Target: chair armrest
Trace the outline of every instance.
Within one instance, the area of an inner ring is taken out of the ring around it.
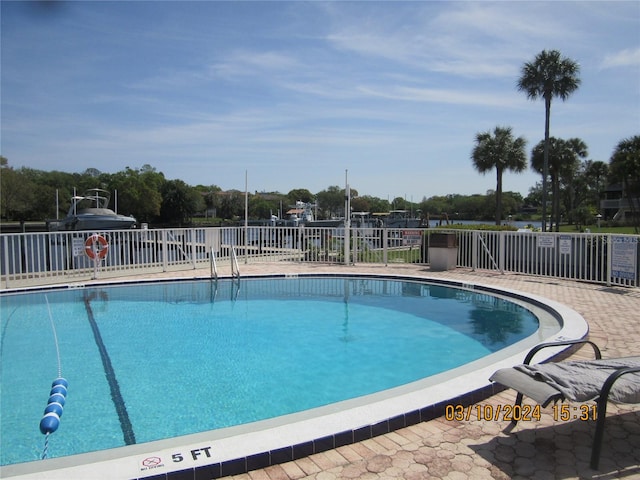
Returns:
[[[574,345],[589,344],[593,347],[596,359],[601,359],[601,352],[598,346],[593,342],[589,340],[580,339],[578,340],[571,340],[561,341],[542,343],[537,345],[530,350],[526,356],[523,362],[525,364],[530,364],[531,361],[536,353],[543,349],[548,347],[565,346]]]
[[[601,390],[599,397],[606,402],[608,398],[610,391],[616,381],[625,374],[632,373],[640,372],[640,367],[625,367],[617,370],[610,375],[605,381]]]

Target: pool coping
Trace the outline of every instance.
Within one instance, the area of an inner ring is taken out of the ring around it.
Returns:
[[[259,274],[243,276],[243,279],[325,277],[389,279],[424,282],[500,295],[534,304],[549,312],[562,323],[560,331],[547,339],[534,335],[500,351],[501,360],[482,365],[498,354],[493,354],[455,369],[409,384],[362,397],[275,418],[227,428],[124,447],[63,457],[3,466],[0,470],[2,478],[49,478],[148,478],[158,476],[169,478],[219,478],[294,460],[380,435],[444,415],[447,405],[470,406],[504,389],[487,380],[496,369],[520,364],[526,352],[535,344],[547,341],[583,338],[588,334],[588,324],[578,313],[564,305],[546,298],[510,289],[498,288],[480,283],[434,278],[427,275],[413,275],[354,273],[298,273],[294,274]],[[210,280],[209,276],[178,279],[169,277],[157,279],[87,282],[81,286],[111,285],[176,281]],[[560,353],[564,348],[558,347],[540,356],[537,361],[544,361]],[[41,287],[37,289],[80,288],[77,284]],[[18,291],[34,291],[30,288]]]

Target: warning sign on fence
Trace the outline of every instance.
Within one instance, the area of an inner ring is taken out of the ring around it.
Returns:
[[[402,244],[406,246],[415,245],[421,245],[422,241],[422,234],[421,230],[402,230]]]
[[[637,273],[637,259],[638,239],[635,237],[619,236],[611,236],[612,243],[611,248],[611,271],[612,277],[631,280],[635,280]]]

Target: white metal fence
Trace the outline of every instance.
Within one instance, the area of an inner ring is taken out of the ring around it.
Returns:
[[[108,251],[102,252],[100,243],[90,240],[93,232],[71,232],[0,234],[0,272],[2,289],[158,272],[165,272],[209,267],[213,251],[221,271],[232,266],[231,257],[233,247],[240,263],[255,262],[377,263],[388,264],[405,263],[430,264],[435,233],[448,233],[455,236],[457,246],[453,246],[457,266],[483,270],[493,270],[633,287],[639,287],[640,236],[591,233],[550,233],[415,229],[351,228],[349,236],[349,246],[344,245],[344,227],[250,227],[193,228],[97,232],[104,240]]]

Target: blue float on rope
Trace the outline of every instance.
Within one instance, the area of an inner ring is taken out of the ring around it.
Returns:
[[[67,390],[65,386],[61,385],[57,385],[51,388],[50,395],[56,394],[60,394],[64,396],[66,396],[67,392]]]
[[[48,435],[56,431],[60,423],[60,418],[62,415],[66,401],[68,383],[66,379],[59,377],[53,381],[47,405],[40,423],[40,430],[42,434]]]
[[[61,385],[65,387],[66,388],[68,388],[68,382],[65,378],[59,377],[52,382],[52,387],[54,387],[58,385]]]
[[[66,402],[66,400],[65,396],[59,393],[54,393],[54,394],[50,396],[48,400],[48,404],[56,402],[62,404],[60,405],[64,406]]]
[[[53,402],[48,404],[44,411],[44,415],[51,412],[56,413],[60,418],[62,415],[64,406],[57,402]]]
[[[40,425],[40,430],[42,434],[49,434],[55,432],[59,426],[60,420],[59,416],[54,412],[50,412],[45,414],[41,420]]]

